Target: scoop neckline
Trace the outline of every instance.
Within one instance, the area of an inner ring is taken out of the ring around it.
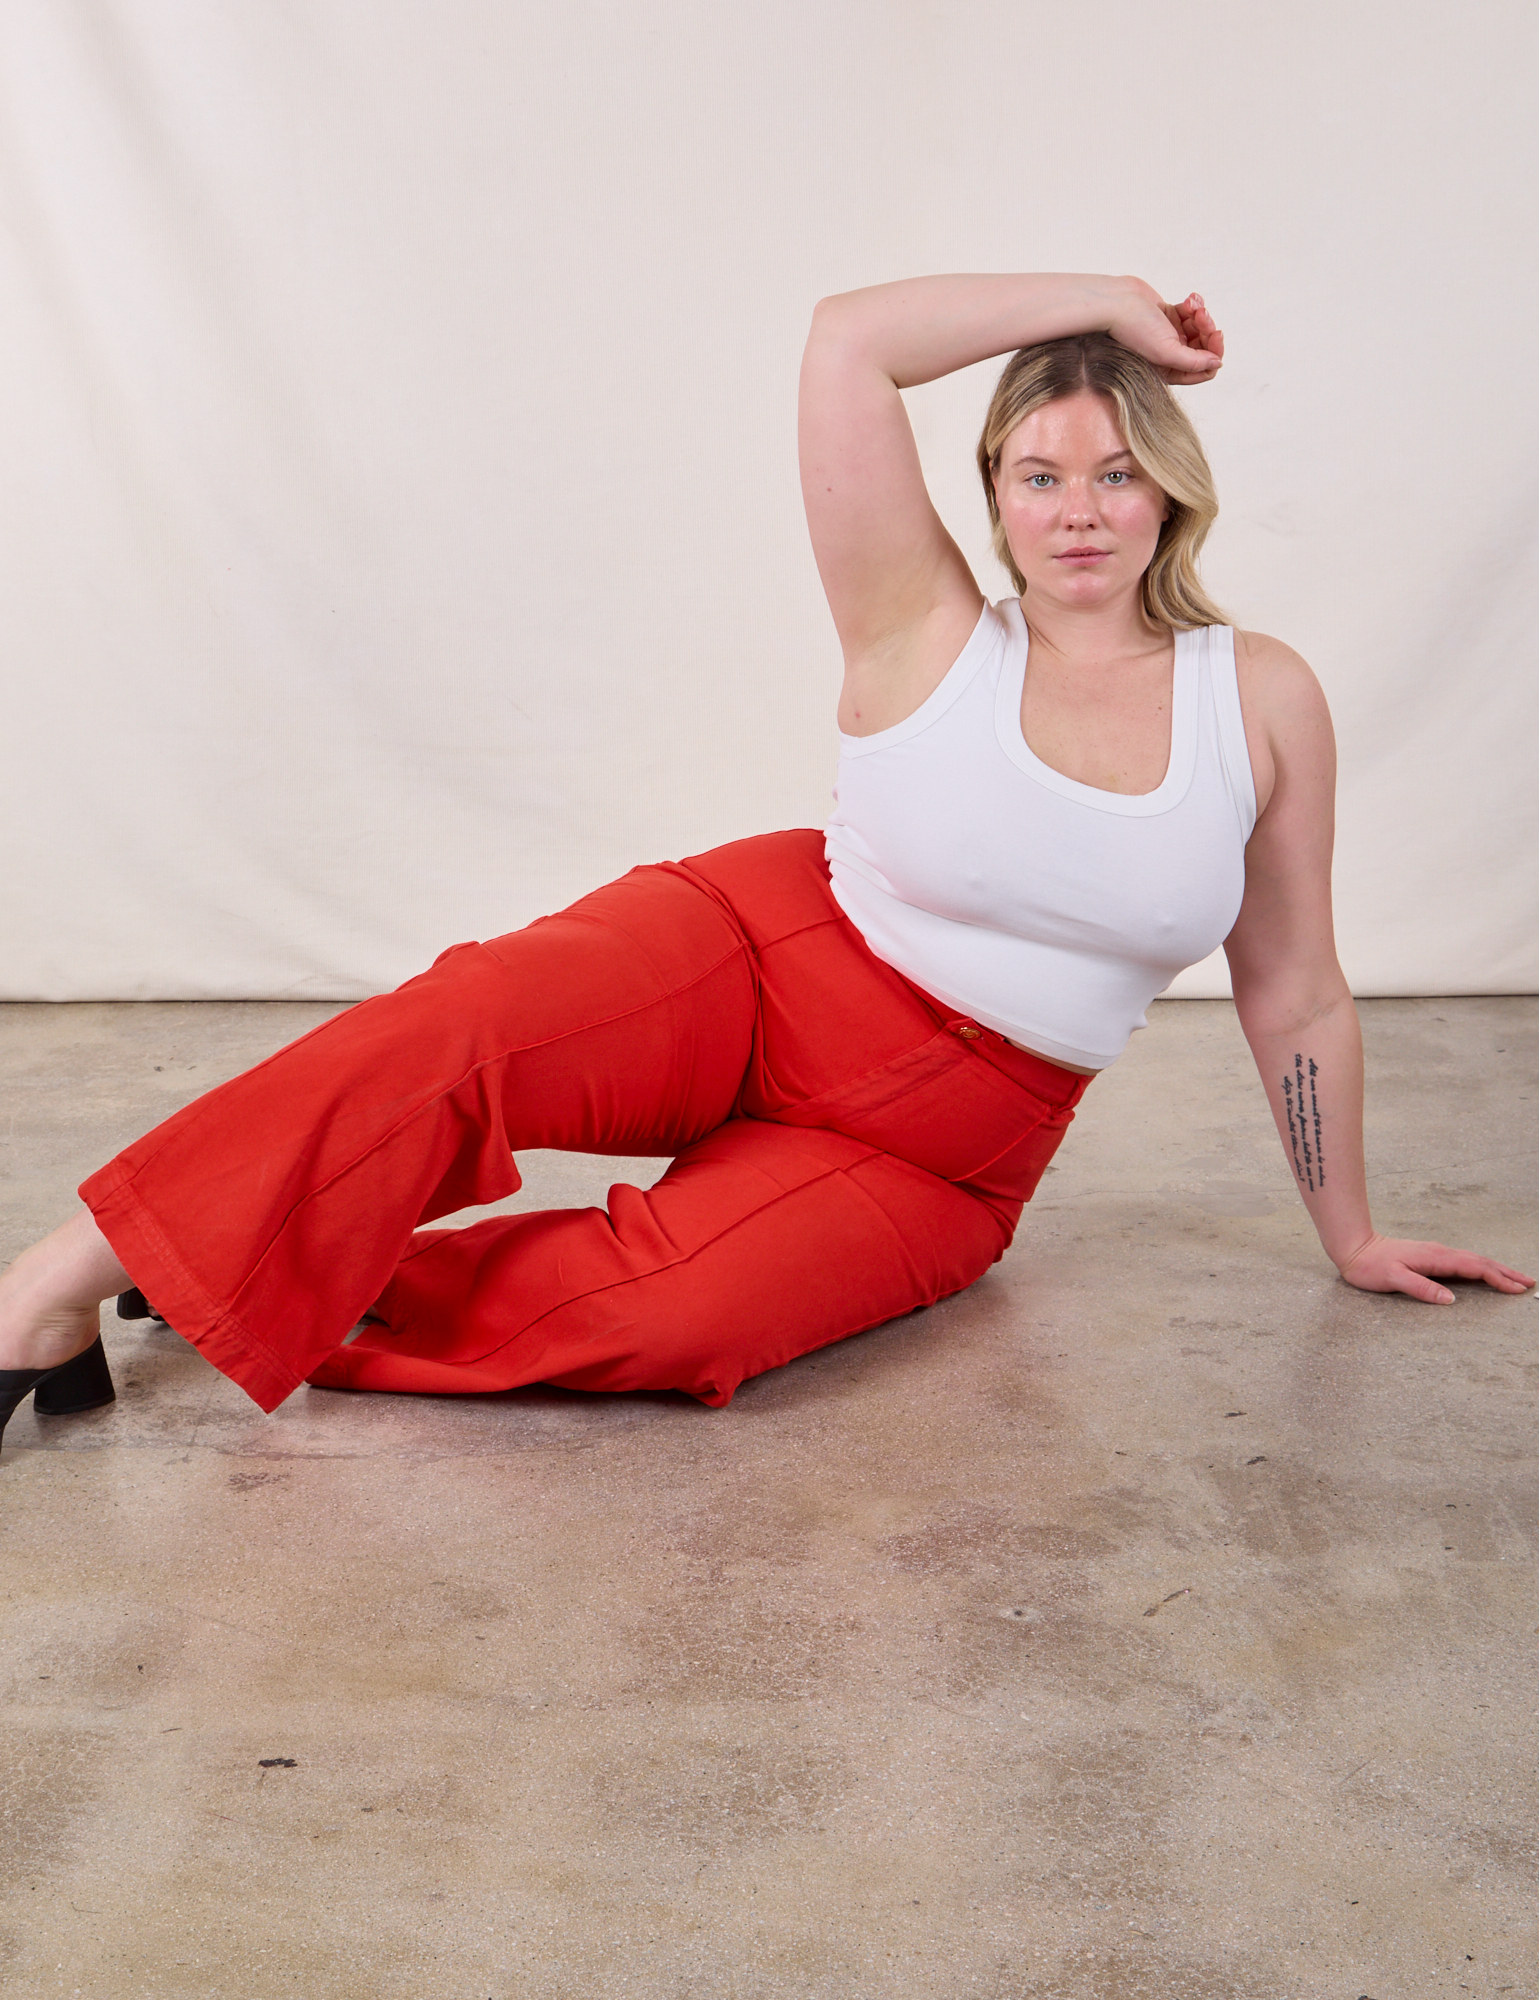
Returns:
[[[997,683],[995,726],[1000,747],[1011,761],[1046,788],[1094,809],[1129,816],[1151,816],[1171,809],[1185,797],[1195,772],[1197,743],[1197,669],[1198,627],[1174,631],[1170,753],[1164,777],[1154,790],[1140,794],[1125,794],[1089,785],[1061,773],[1036,755],[1023,734],[1021,714],[1030,638],[1019,599],[1005,603],[1003,613],[1011,641]]]

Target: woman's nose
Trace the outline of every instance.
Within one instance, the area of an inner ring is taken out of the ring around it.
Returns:
[[[1065,517],[1067,522],[1074,525],[1085,525],[1093,522],[1098,518],[1093,489],[1086,485],[1073,484],[1068,488],[1065,498]]]

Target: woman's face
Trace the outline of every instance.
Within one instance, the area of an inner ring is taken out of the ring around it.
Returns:
[[[1168,496],[1135,464],[1119,431],[1112,402],[1088,390],[1045,404],[1026,418],[1004,441],[994,490],[1010,550],[1032,596],[1056,600],[1071,608],[1093,609],[1136,587],[1152,559],[1162,524],[1169,514]]]

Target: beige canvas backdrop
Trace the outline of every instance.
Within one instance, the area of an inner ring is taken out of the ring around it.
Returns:
[[[3,743],[0,992],[6,997],[357,996],[401,980],[449,942],[508,929],[632,864],[826,813],[837,656],[801,523],[794,464],[794,380],[809,309],[821,293],[923,269],[1136,270],[1172,295],[1202,288],[1230,334],[1221,383],[1190,394],[1226,503],[1207,573],[1240,622],[1287,637],[1317,665],[1336,712],[1344,762],[1338,883],[1343,960],[1360,993],[1527,991],[1539,984],[1536,567],[1534,8],[1522,5],[1102,1],[1092,14],[1021,0],[782,0],[772,8],[641,0],[3,0],[0,96]],[[993,369],[982,368],[910,399],[939,505],[997,597],[969,455]],[[1209,966],[1178,990],[1222,990]]]

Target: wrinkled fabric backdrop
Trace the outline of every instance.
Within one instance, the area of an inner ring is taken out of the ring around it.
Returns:
[[[1137,271],[1172,296],[1203,290],[1231,343],[1221,382],[1188,394],[1225,501],[1206,575],[1238,622],[1288,638],[1315,664],[1334,706],[1343,756],[1337,894],[1344,965],[1361,994],[1527,991],[1539,987],[1534,360],[1537,10],[1522,4],[1103,3],[1090,14],[1022,0],[788,0],[749,9],[707,0],[220,0],[3,0],[0,120],[3,736],[0,992],[5,998],[353,997],[393,985],[453,941],[505,931],[641,861],[826,816],[838,657],[800,516],[794,453],[794,382],[810,308],[822,293],[922,270],[1031,268]],[[909,398],[937,502],[991,595],[1003,596],[970,458],[995,363]],[[1176,990],[1226,991],[1212,962]]]

